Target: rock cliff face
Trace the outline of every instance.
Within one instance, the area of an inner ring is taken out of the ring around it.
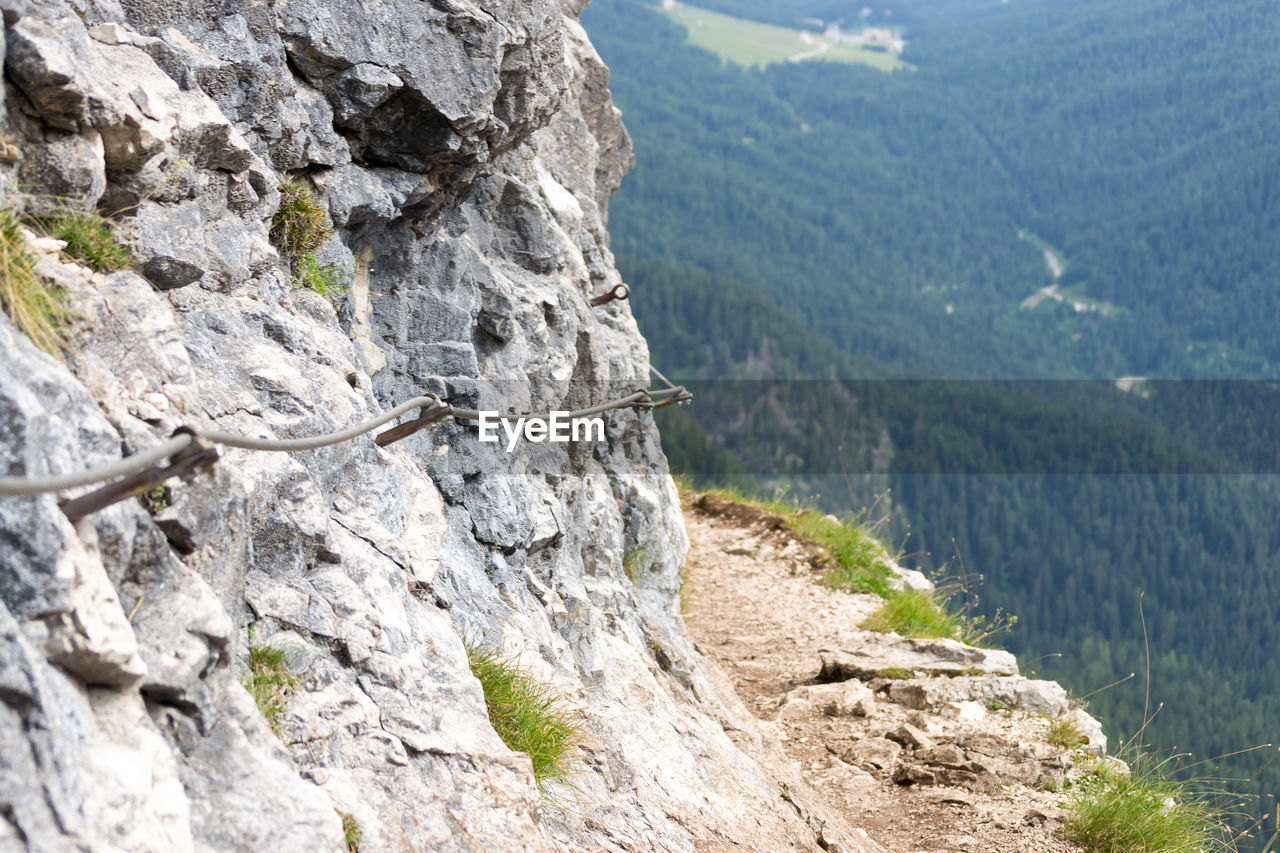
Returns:
[[[301,454],[227,451],[212,471],[179,483],[148,508],[132,499],[71,524],[52,495],[0,500],[0,850],[345,850],[340,812],[360,823],[361,850],[692,849],[696,841],[813,847],[821,834],[724,732],[755,738],[748,716],[700,668],[675,607],[687,538],[650,414],[628,410],[607,415],[606,441],[514,452],[478,442],[473,428],[448,420],[384,450],[369,437]],[[606,204],[633,158],[600,61],[576,19],[582,0],[0,0],[5,26],[0,188],[10,209],[49,196],[112,213],[137,270],[96,274],[38,240],[39,271],[69,293],[77,316],[65,361],[45,356],[0,314],[0,476],[66,474],[153,447],[183,424],[256,436],[299,437],[340,429],[429,390],[459,404],[498,409],[571,408],[648,385],[648,353],[625,302],[590,308],[588,298],[618,284],[605,230]],[[498,648],[572,697],[589,729],[575,786],[549,802],[539,795],[527,757],[508,750],[492,730],[462,640]],[[351,285],[337,305],[291,283],[291,271],[268,235],[286,181],[315,188],[335,233],[316,255]],[[297,684],[276,737],[242,686],[250,640],[286,650]]]

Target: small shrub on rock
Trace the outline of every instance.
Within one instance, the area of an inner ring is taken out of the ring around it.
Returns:
[[[352,814],[340,812],[344,834],[344,842],[349,853],[358,853],[359,847],[359,843],[362,837],[362,831],[356,818]]]
[[[281,198],[280,205],[273,217],[270,235],[272,241],[289,262],[292,270],[294,287],[308,288],[331,301],[346,291],[340,268],[321,264],[314,253],[334,234],[328,223],[324,205],[309,187],[296,183],[285,183],[279,187]]]

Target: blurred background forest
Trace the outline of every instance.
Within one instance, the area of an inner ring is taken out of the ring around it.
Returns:
[[[1138,612],[1140,592],[1149,629],[1152,698],[1166,705],[1144,734],[1153,747],[1190,749],[1200,759],[1280,739],[1280,321],[1280,7],[1268,2],[912,0],[874,8],[841,0],[701,0],[696,6],[629,0],[595,0],[582,19],[612,73],[611,87],[636,147],[637,165],[610,206],[612,243],[655,360],[673,379],[696,382],[694,406],[658,414],[672,465],[702,483],[729,482],[767,492],[780,487],[838,513],[873,504],[886,534],[917,568],[983,578],[977,606],[1018,614],[1008,647],[1080,696],[1135,671],[1141,677],[1089,700],[1113,737],[1128,738],[1142,725],[1144,640]],[[1207,768],[1250,795],[1280,792],[1280,764],[1273,748]],[[1275,805],[1255,799],[1244,807],[1258,815]]]

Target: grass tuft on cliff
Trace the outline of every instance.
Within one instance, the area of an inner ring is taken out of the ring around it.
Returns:
[[[296,680],[289,671],[286,651],[268,646],[250,646],[250,671],[243,683],[272,731],[278,737],[281,733],[281,721]]]
[[[334,233],[327,220],[325,206],[312,189],[303,184],[289,182],[279,186],[281,202],[272,220],[270,238],[291,266],[294,287],[310,289],[331,301],[342,295],[347,289],[340,268],[322,264],[314,254]]]
[[[71,315],[64,292],[38,275],[35,270],[37,260],[27,247],[17,214],[10,210],[0,210],[0,306],[18,328],[38,347],[51,355],[58,357],[66,340],[66,331]]]
[[[273,216],[270,234],[271,241],[288,257],[296,260],[318,248],[332,236],[332,230],[328,224],[324,205],[311,189],[303,184],[289,182],[278,186],[281,197],[280,205]]]
[[[1111,771],[1082,781],[1078,792],[1068,805],[1069,815],[1063,826],[1064,836],[1091,853],[1199,853],[1203,851],[1234,851],[1231,834],[1210,793],[1197,792],[1188,781],[1171,779],[1166,773],[1168,761],[1160,762],[1147,755],[1141,755],[1131,763],[1130,773]]]
[[[342,822],[344,834],[344,840],[348,853],[358,853],[359,849],[359,842],[361,841],[363,833],[356,818],[349,813],[339,812]]]
[[[1046,742],[1061,749],[1067,750],[1077,748],[1085,741],[1076,722],[1068,717],[1060,716],[1051,720],[1046,735]]]
[[[582,715],[512,662],[468,642],[466,648],[470,668],[482,686],[491,724],[500,738],[510,749],[529,755],[539,788],[545,792],[549,783],[565,783],[578,768],[576,747],[583,742]]]
[[[346,283],[341,280],[341,271],[338,267],[321,264],[312,253],[307,253],[300,257],[295,264],[294,286],[312,290],[327,299],[332,300],[346,292]]]
[[[647,548],[640,546],[629,550],[624,553],[622,562],[625,575],[630,581],[634,582],[637,574],[641,568],[651,563],[651,558]]]
[[[108,273],[132,267],[133,261],[128,251],[117,239],[108,221],[95,212],[78,209],[61,203],[48,211],[29,214],[30,224],[46,235],[66,242],[64,253],[74,260],[100,273]]]

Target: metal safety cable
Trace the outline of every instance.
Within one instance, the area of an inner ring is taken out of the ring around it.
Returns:
[[[434,395],[424,395],[405,402],[377,417],[336,432],[300,439],[267,439],[217,431],[200,431],[200,435],[209,441],[231,447],[249,450],[296,452],[317,449],[351,440],[365,434],[413,409],[441,405],[440,399]]]
[[[126,457],[117,462],[73,474],[38,477],[0,477],[0,496],[31,496],[104,482],[147,471],[201,439],[208,443],[255,451],[296,452],[318,449],[355,439],[415,409],[422,409],[425,413],[419,420],[423,425],[449,416],[463,420],[480,420],[481,413],[477,410],[455,408],[431,394],[413,398],[376,417],[335,432],[299,439],[270,439],[212,430],[207,431],[190,428],[152,448]],[[670,387],[654,391],[641,391],[585,409],[555,414],[568,419],[580,418],[621,408],[650,407],[688,400],[692,396],[681,386],[675,386],[657,374]],[[548,419],[552,413],[498,414],[499,419]],[[418,430],[397,428],[398,434],[391,441],[379,442],[380,447]]]
[[[0,496],[30,496],[88,485],[142,471],[188,446],[192,440],[192,435],[183,435],[169,439],[152,449],[126,457],[118,462],[72,474],[37,477],[0,477]]]

